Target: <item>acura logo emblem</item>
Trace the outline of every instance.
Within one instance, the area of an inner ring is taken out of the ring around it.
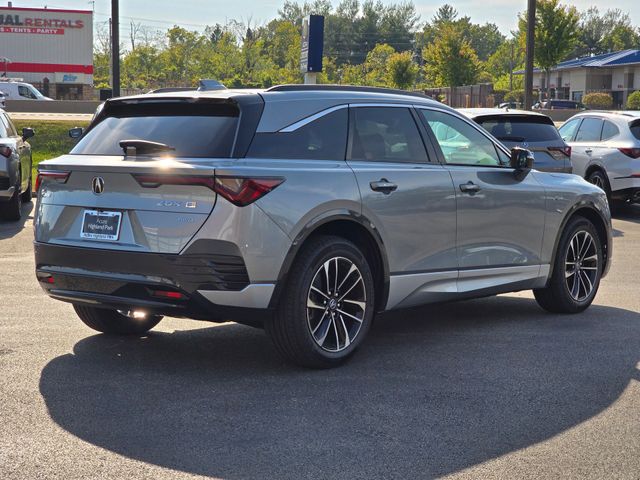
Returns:
[[[92,181],[92,189],[95,195],[96,194],[102,194],[104,190],[104,179],[101,177],[94,177]]]

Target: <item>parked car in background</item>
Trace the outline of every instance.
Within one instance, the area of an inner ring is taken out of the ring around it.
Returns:
[[[572,173],[571,154],[571,148],[562,139],[552,120],[547,116],[540,113],[515,110],[507,110],[480,108],[473,108],[469,109],[459,109],[460,112],[480,125],[508,148],[519,147],[526,148],[534,153],[536,170],[566,173]]]
[[[554,99],[546,101],[538,102],[533,105],[533,109],[538,110],[586,110],[587,108],[583,103],[571,100],[563,100]]]
[[[570,118],[560,129],[561,136],[572,148],[572,158],[574,172],[601,188],[606,192],[609,199],[615,201],[640,203],[640,112],[635,111],[601,112],[590,111],[578,114]]]
[[[498,108],[518,109],[522,108],[522,104],[518,102],[504,102],[499,104]]]
[[[15,221],[20,219],[22,203],[31,201],[32,191],[32,164],[31,147],[26,140],[35,134],[32,128],[24,128],[20,135],[6,113],[0,109],[0,218]]]
[[[7,100],[44,101],[52,101],[53,99],[45,96],[31,84],[23,82],[11,80],[0,80],[0,91],[2,91]]]
[[[0,92],[0,108],[6,108],[6,104],[5,100],[6,98],[5,94],[1,91]]]
[[[591,305],[611,259],[611,221],[605,193],[577,176],[551,174],[532,170],[532,154],[523,148],[510,151],[474,122],[438,102],[418,94],[363,87],[290,85],[261,90],[225,90],[144,95],[109,100],[70,154],[39,164],[38,206],[35,215],[35,257],[37,281],[51,297],[72,303],[81,321],[95,330],[115,334],[143,334],[168,315],[219,322],[234,320],[265,328],[283,357],[303,366],[323,368],[339,365],[363,343],[376,312],[532,288],[540,307],[553,312],[578,313]]]

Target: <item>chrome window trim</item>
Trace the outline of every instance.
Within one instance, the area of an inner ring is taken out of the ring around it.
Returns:
[[[279,130],[278,129],[278,133],[290,133],[295,131],[302,127],[303,127],[329,114],[342,109],[348,108],[350,106],[347,104],[341,104],[326,109],[304,118],[289,125]]]

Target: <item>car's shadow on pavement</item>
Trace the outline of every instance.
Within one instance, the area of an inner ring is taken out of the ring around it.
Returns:
[[[531,299],[504,296],[388,314],[379,319],[362,349],[343,367],[327,371],[308,371],[281,363],[263,332],[238,325],[165,333],[157,332],[140,339],[94,335],[76,343],[73,353],[53,359],[42,371],[40,389],[54,422],[85,441],[134,459],[186,472],[232,479],[265,478],[428,478],[456,471],[553,437],[601,412],[619,397],[632,379],[640,380],[636,366],[640,357],[640,313],[595,305],[581,315],[557,316],[543,313]]]
[[[0,240],[11,238],[20,233],[25,227],[28,220],[32,219],[32,215],[35,205],[35,199],[32,201],[22,205],[22,218],[18,221],[8,221],[0,219]]]

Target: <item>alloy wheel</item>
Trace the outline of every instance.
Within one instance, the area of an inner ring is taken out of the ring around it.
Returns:
[[[599,175],[593,175],[590,179],[591,183],[596,186],[602,189],[603,190],[605,190],[605,183],[603,178]]]
[[[330,352],[339,352],[349,347],[354,341],[361,329],[366,310],[366,287],[361,273],[357,266],[349,259],[342,257],[334,257],[327,260],[319,267],[314,276],[308,291],[307,302],[307,315],[308,327],[314,340],[319,347]]]
[[[583,301],[591,295],[595,287],[599,273],[598,254],[595,240],[589,232],[584,230],[576,232],[569,243],[566,255],[565,264],[565,279],[567,287],[572,298],[578,302]]]

